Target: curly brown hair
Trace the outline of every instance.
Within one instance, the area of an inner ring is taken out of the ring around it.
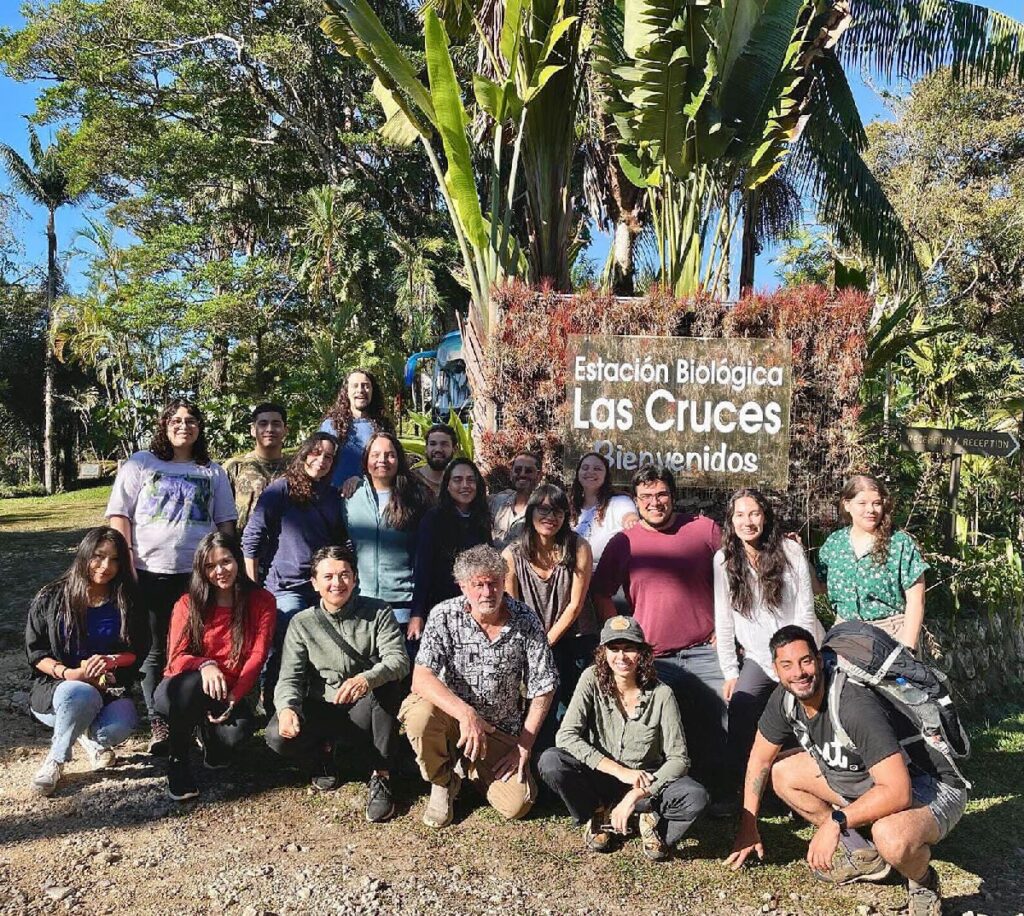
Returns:
[[[363,368],[355,368],[346,375],[345,382],[339,390],[335,401],[325,416],[325,420],[329,420],[334,428],[334,432],[340,443],[344,444],[354,417],[348,395],[348,382],[353,375],[362,374],[370,381],[372,394],[366,412],[367,418],[372,422],[375,432],[383,431],[394,432],[394,426],[384,413],[385,407],[384,396],[377,379],[371,372]]]
[[[845,525],[852,525],[852,519],[843,504],[853,499],[858,493],[868,490],[875,490],[882,499],[882,515],[875,530],[875,541],[871,551],[872,557],[879,566],[884,566],[888,559],[891,538],[893,531],[893,514],[894,502],[888,489],[880,479],[870,474],[858,474],[851,477],[845,484],[839,496],[838,507],[840,517]]]
[[[316,449],[322,449],[321,443],[328,442],[334,444],[336,461],[339,448],[338,439],[329,433],[318,431],[304,440],[295,456],[289,464],[283,475],[287,483],[287,494],[290,501],[298,505],[304,505],[314,502],[316,496],[330,480],[330,473],[321,481],[315,481],[305,472],[305,461]]]
[[[604,465],[606,473],[604,480],[597,494],[597,503],[596,522],[600,525],[603,521],[610,500],[615,491],[612,485],[611,465],[606,457],[594,451],[582,455],[577,464],[569,490],[569,498],[571,509],[570,523],[576,526],[582,511],[585,497],[579,475],[582,463],[589,458],[598,460]]]
[[[649,690],[656,686],[659,682],[654,665],[654,651],[651,645],[644,643],[638,645],[639,655],[635,672],[636,682],[641,689]],[[599,690],[603,695],[615,698],[618,694],[614,675],[608,663],[606,651],[608,645],[599,645],[595,651],[594,656],[595,672]]]
[[[171,461],[175,455],[167,433],[167,426],[178,409],[185,408],[198,423],[199,432],[196,441],[192,447],[192,460],[199,466],[209,465],[211,461],[205,430],[205,422],[202,412],[194,402],[184,398],[175,398],[165,406],[158,418],[149,450],[158,458],[165,461]]]

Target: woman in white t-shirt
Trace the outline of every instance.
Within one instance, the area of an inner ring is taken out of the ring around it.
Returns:
[[[731,495],[722,531],[722,547],[713,558],[716,648],[725,681],[722,692],[728,707],[728,742],[732,784],[738,794],[759,718],[777,683],[769,647],[770,638],[782,627],[793,623],[811,632],[820,643],[822,629],[815,616],[809,566],[800,544],[781,534],[772,508],[762,492],[744,487]],[[744,652],[742,660],[738,657],[737,642]]]
[[[617,532],[630,528],[640,520],[632,499],[628,496],[614,493],[611,483],[610,465],[603,456],[595,452],[584,454],[578,464],[570,490],[571,522],[574,531],[589,542],[593,555],[593,564],[595,569],[608,542]]]
[[[150,754],[165,755],[168,749],[167,723],[153,710],[153,694],[163,675],[171,609],[187,588],[195,550],[204,536],[215,530],[234,535],[237,513],[229,481],[221,466],[210,459],[202,414],[196,405],[185,399],[174,399],[164,408],[158,419],[150,449],[136,453],[119,469],[106,511],[110,525],[124,536],[130,548],[138,587],[137,605],[148,614],[151,644],[141,667],[143,692],[151,727]]]

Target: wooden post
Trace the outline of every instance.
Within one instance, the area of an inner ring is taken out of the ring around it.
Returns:
[[[962,455],[955,453],[951,465],[949,482],[947,492],[948,519],[947,540],[947,554],[953,556],[956,552],[957,503],[960,480]]]

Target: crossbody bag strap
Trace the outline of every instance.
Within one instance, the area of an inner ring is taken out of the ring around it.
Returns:
[[[361,665],[364,672],[372,668],[374,663],[359,652],[351,645],[331,623],[324,618],[325,613],[321,607],[316,607],[315,619],[322,632],[347,656]]]

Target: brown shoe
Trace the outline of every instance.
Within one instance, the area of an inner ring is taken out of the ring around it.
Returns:
[[[908,916],[941,916],[942,910],[942,902],[940,885],[938,876],[933,867],[929,866],[928,870],[920,882],[908,880]]]
[[[430,797],[422,818],[423,824],[436,829],[440,829],[449,825],[453,818],[453,806],[461,787],[462,779],[459,775],[453,772],[450,781],[447,786],[432,785]]]
[[[638,825],[642,843],[643,855],[651,861],[660,861],[667,857],[668,851],[665,843],[658,831],[659,816],[649,811],[638,815]]]
[[[812,872],[818,879],[837,885],[842,885],[857,882],[878,882],[883,880],[890,874],[891,866],[880,855],[873,846],[852,851],[849,851],[840,843],[833,857],[831,870],[827,872],[816,870]]]
[[[598,808],[591,817],[583,826],[583,836],[586,847],[591,851],[601,853],[610,851],[611,845],[611,835],[601,828],[606,823],[607,812],[602,808]]]

